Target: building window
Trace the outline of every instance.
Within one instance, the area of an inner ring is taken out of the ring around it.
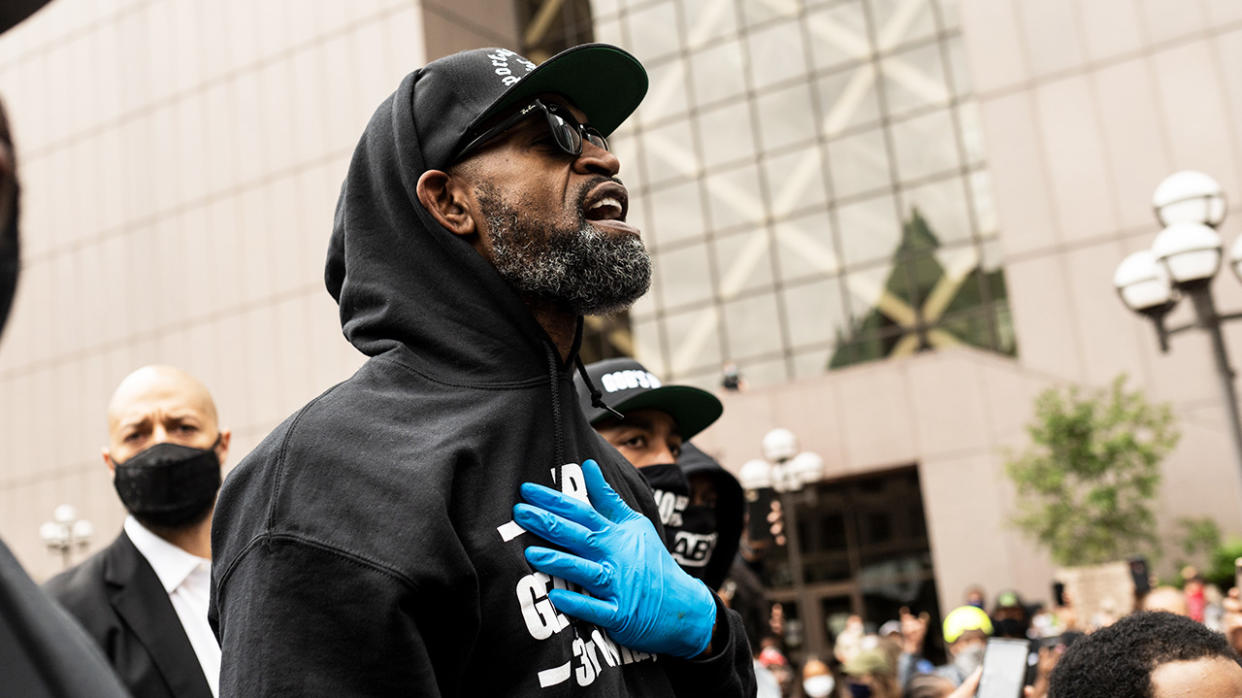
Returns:
[[[642,361],[665,368],[665,378],[719,388],[721,362],[736,363],[750,386],[785,381],[843,366],[965,343],[1011,356],[1016,352],[1001,261],[994,244],[998,231],[974,96],[962,66],[962,40],[954,0],[840,0],[832,3],[731,0],[591,0],[599,35],[633,51],[648,69],[651,82],[647,100],[612,139],[634,149],[622,169],[663,289],[643,307],[636,343]],[[661,17],[661,31],[643,32],[645,17]],[[689,254],[703,254],[709,259],[687,264]],[[686,285],[710,282],[697,292]]]

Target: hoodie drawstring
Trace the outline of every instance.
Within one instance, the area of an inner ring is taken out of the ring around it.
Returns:
[[[619,419],[624,419],[624,415],[620,413],[607,404],[603,399],[602,393],[593,383],[579,355],[574,357],[577,369],[587,388],[591,397],[591,403],[593,407],[606,410],[614,415]]]

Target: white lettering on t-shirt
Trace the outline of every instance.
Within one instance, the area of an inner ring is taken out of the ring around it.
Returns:
[[[519,599],[522,614],[529,632],[534,639],[543,640],[565,628],[568,624],[566,617],[558,612],[547,597],[548,585],[553,584],[554,578],[541,572],[533,572],[519,580],[516,591]],[[563,589],[565,584],[563,580],[557,579]]]
[[[521,615],[531,637],[538,641],[547,640],[569,628],[572,640],[568,638],[572,655],[571,661],[535,672],[541,689],[565,683],[572,677],[579,686],[591,685],[606,669],[636,662],[656,660],[655,655],[617,645],[603,630],[587,623],[571,624],[569,618],[557,610],[548,597],[548,592],[555,588],[584,594],[580,588],[560,578],[534,571],[518,579],[515,589]],[[584,501],[589,501],[581,466],[576,463],[568,463],[551,470],[553,485],[564,493]],[[512,520],[496,527],[503,541],[510,542],[526,532]],[[672,505],[678,512],[686,506],[683,501],[678,508],[675,497]],[[589,630],[589,638],[579,635]]]

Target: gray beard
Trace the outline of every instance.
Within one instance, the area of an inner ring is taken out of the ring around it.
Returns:
[[[550,228],[522,214],[523,206],[514,207],[503,201],[493,187],[481,185],[477,193],[488,228],[485,232],[491,243],[493,265],[504,280],[524,298],[551,302],[578,315],[607,315],[623,311],[648,290],[651,278],[651,261],[640,238],[632,235],[611,235],[592,226],[581,212],[581,205],[593,182],[583,187],[579,199],[579,225],[575,228]]]

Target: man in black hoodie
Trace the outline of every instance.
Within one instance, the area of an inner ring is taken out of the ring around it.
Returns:
[[[687,573],[706,582],[714,591],[720,589],[738,549],[743,519],[743,493],[736,479],[688,441],[715,422],[723,412],[722,402],[709,392],[689,385],[665,384],[636,360],[624,357],[601,360],[586,366],[584,373],[575,380],[580,405],[592,426],[634,466],[652,489],[665,531],[666,541],[675,560]],[[607,407],[593,405],[592,386],[601,388]]]
[[[739,549],[744,520],[744,494],[738,480],[714,459],[691,443],[685,443],[678,458],[678,465],[689,481],[691,496],[686,513],[683,517],[682,555],[688,563],[698,565],[702,572],[696,575],[717,591],[728,576]]]
[[[628,198],[605,137],[635,109],[646,90],[646,74],[632,56],[614,47],[588,44],[559,54],[537,68],[510,50],[481,49],[439,59],[409,75],[377,110],[355,152],[338,204],[325,275],[347,338],[370,358],[352,378],[322,394],[283,423],[238,466],[221,489],[213,525],[213,621],[223,649],[221,695],[589,695],[593,696],[746,695],[755,691],[748,650],[740,624],[704,586],[685,577],[659,545],[654,502],[638,474],[592,430],[577,408],[572,379],[584,313],[619,310],[645,292],[651,269],[636,230],[624,222]],[[576,574],[581,568],[608,572],[590,580]],[[567,570],[556,577],[536,568]]]

